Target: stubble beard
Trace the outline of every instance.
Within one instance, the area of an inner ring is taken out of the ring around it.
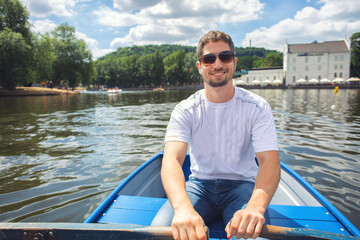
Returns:
[[[232,78],[230,77],[226,77],[222,80],[217,82],[210,79],[206,80],[205,79],[203,76],[203,80],[205,84],[206,82],[209,86],[214,87],[222,87],[228,84]]]

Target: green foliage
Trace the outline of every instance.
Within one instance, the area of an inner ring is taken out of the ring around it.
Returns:
[[[34,58],[33,65],[33,81],[37,81],[40,82],[44,81],[45,82],[49,81],[53,79],[53,64],[56,58],[54,51],[54,43],[49,34],[42,35],[34,35],[33,40],[33,60]]]
[[[351,38],[350,36],[351,44],[351,61],[350,76],[355,77],[360,77],[360,32],[359,32],[352,34]]]
[[[282,66],[283,62],[283,57],[281,53],[274,53],[274,52],[269,54],[264,58],[254,61],[254,67],[257,68],[263,68],[275,66]]]
[[[28,44],[31,44],[31,33],[29,29],[30,25],[28,21],[29,13],[27,12],[25,7],[21,4],[19,0],[0,0],[0,32],[7,28],[13,31],[13,32],[20,33]]]
[[[69,86],[73,88],[74,87],[81,83],[85,85],[89,84],[91,79],[93,75],[93,65],[91,52],[87,49],[84,41],[76,38],[75,33],[75,29],[67,24],[60,24],[53,32],[53,36],[54,50],[56,58],[53,65],[54,67],[54,83],[57,84],[62,80],[68,81]]]
[[[29,76],[29,63],[31,59],[31,47],[27,43],[21,34],[14,32],[6,28],[2,31],[0,31],[0,78],[1,86],[6,89],[14,89],[19,84],[24,84]]]

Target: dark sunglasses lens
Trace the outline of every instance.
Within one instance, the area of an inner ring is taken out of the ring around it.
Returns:
[[[231,62],[232,61],[234,57],[234,53],[229,51],[223,51],[225,52],[221,52],[219,55],[219,58],[222,62],[227,63]]]
[[[213,64],[216,60],[216,55],[214,54],[207,54],[203,56],[202,59],[202,63],[205,65],[209,65]]]

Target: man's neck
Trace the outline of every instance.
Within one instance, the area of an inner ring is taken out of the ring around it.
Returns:
[[[233,97],[235,93],[235,89],[233,85],[232,86],[232,81],[227,84],[227,85],[220,87],[212,87],[208,85],[205,83],[204,85],[206,98],[211,102],[216,103],[222,103],[230,101]]]

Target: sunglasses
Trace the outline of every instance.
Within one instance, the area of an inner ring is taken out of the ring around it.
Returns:
[[[198,59],[204,66],[209,66],[215,63],[217,57],[215,54],[211,53],[204,55]],[[229,63],[233,60],[235,56],[234,52],[230,51],[221,51],[218,56],[220,60],[224,63]]]

